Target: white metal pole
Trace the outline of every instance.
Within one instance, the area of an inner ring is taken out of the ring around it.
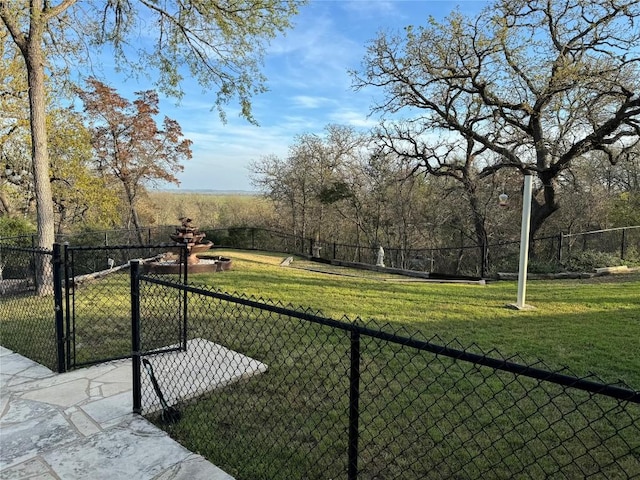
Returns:
[[[525,174],[524,181],[524,186],[522,212],[521,229],[520,251],[517,300],[516,306],[519,310],[525,308],[526,284],[527,278],[529,239],[531,211],[532,191],[532,186],[533,176],[529,174]]]

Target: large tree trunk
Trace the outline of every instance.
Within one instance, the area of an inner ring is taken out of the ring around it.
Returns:
[[[486,276],[489,267],[488,248],[488,236],[485,224],[485,217],[481,211],[479,199],[476,194],[476,187],[472,180],[466,177],[463,180],[464,187],[466,192],[471,209],[472,218],[477,245],[480,250],[480,256],[481,264],[479,267],[479,275],[483,277]]]
[[[480,251],[481,263],[478,274],[483,277],[487,275],[489,267],[488,235],[485,226],[485,219],[478,207],[478,203],[477,198],[474,197],[471,201],[472,213],[474,228],[476,239],[476,243]]]
[[[539,202],[534,195],[532,199],[530,231],[529,237],[531,246],[533,246],[533,239],[546,220],[555,212],[559,209],[559,205],[556,199],[556,193],[555,189],[556,183],[552,173],[546,171],[538,173],[538,177],[543,182],[543,189],[544,203]],[[530,252],[532,256],[536,254],[532,249]]]
[[[24,58],[27,72],[30,114],[30,123],[32,146],[32,161],[37,219],[37,246],[41,248],[52,249],[55,237],[54,230],[54,208],[49,173],[49,162],[46,123],[46,100],[44,66],[45,68],[45,57],[43,47],[43,35],[48,19],[62,12],[72,4],[73,0],[66,1],[47,11],[49,16],[44,15],[45,0],[31,0],[29,8],[30,15],[28,35],[24,33],[11,6],[6,2],[0,2],[0,12],[3,22]],[[49,257],[44,255],[37,255],[35,274],[38,294],[45,294],[52,291],[53,270]]]
[[[0,207],[2,207],[2,211],[8,216],[11,216],[12,212],[12,209],[8,199],[7,200],[6,194],[2,191],[0,191]]]
[[[55,238],[54,215],[54,208],[49,171],[50,166],[46,126],[46,100],[44,66],[44,58],[42,42],[43,26],[37,20],[32,19],[30,33],[26,47],[23,53],[27,68],[29,92],[31,138],[32,138],[32,161],[37,218],[37,246],[51,251]],[[41,255],[36,266],[37,290],[40,295],[51,291],[53,274],[50,260],[47,256]]]

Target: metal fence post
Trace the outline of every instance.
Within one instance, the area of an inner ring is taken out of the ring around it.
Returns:
[[[63,245],[63,262],[65,301],[64,315],[65,323],[66,365],[65,369],[68,369],[71,365],[71,345],[72,340],[71,321],[72,314],[71,301],[71,297],[72,291],[75,287],[73,281],[73,271],[71,263],[69,260],[69,243],[65,242]],[[74,355],[75,353],[75,344],[74,346]]]
[[[349,403],[349,433],[348,456],[348,480],[356,480],[358,476],[358,451],[359,429],[359,399],[360,377],[360,334],[357,330],[352,330],[350,336],[351,351],[350,352],[350,380]]]
[[[139,272],[140,260],[130,260],[130,267],[131,301],[132,321],[131,327],[132,341],[132,369],[133,403],[133,413],[142,414],[141,401],[141,351],[140,328],[140,300],[139,277]]]
[[[182,337],[183,335],[182,343],[182,347],[183,351],[187,351],[188,320],[188,293],[186,289],[183,290],[182,305],[183,324]],[[187,285],[188,283],[188,251],[185,243],[181,255],[184,255],[183,266],[184,264],[184,284]]]
[[[626,229],[623,228],[622,231],[621,245],[620,252],[620,256],[621,260],[624,260],[625,258],[626,236]]]
[[[560,264],[562,260],[562,256],[563,240],[564,237],[562,232],[561,231],[558,235],[558,243],[557,256],[557,260],[558,264]]]
[[[62,276],[63,275],[61,245],[58,243],[53,243],[53,280],[54,298],[55,320],[56,341],[57,363],[57,369],[58,373],[63,373],[66,371],[65,348],[64,321],[63,299]]]

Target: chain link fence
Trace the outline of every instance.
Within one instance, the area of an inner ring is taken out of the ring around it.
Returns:
[[[175,265],[174,273],[169,278],[182,279],[185,275],[184,262],[185,248],[172,244],[170,253],[166,244],[137,246],[121,245],[87,247],[89,246],[64,246],[65,286],[67,304],[65,309],[67,332],[67,364],[70,368],[117,359],[131,357],[131,315],[130,278],[129,269],[131,260],[141,260],[145,266],[162,265]],[[172,308],[167,308],[172,316],[177,312]]]
[[[597,261],[599,257],[610,263],[621,264],[625,261],[640,263],[640,226],[633,226],[629,227],[592,231],[573,234],[561,234],[562,241],[558,246],[559,261],[570,268],[580,268],[582,264],[593,259]]]
[[[626,264],[640,265],[640,226],[625,227],[577,233],[565,233],[533,239],[530,245],[529,273],[547,273],[592,271],[596,268]],[[425,248],[417,245],[400,248],[382,244],[385,253],[384,262],[387,267],[456,276],[492,277],[501,272],[516,272],[518,268],[519,241],[501,241],[482,246],[451,239],[447,247]],[[305,255],[327,261],[353,262],[376,265],[380,245],[357,245],[328,241],[324,239],[313,239],[262,228],[244,227],[204,229],[207,240],[212,241],[215,247],[260,250]],[[111,230],[57,236],[56,242],[66,242],[73,246],[156,245],[168,242],[176,226],[158,226],[131,230]],[[2,242],[20,246],[34,245],[34,235],[2,238]]]
[[[555,371],[540,363],[532,364],[454,343],[445,344],[437,338],[427,339],[389,326],[345,318],[338,321],[312,311],[137,274],[134,267],[133,294],[139,301],[133,313],[138,332],[134,358],[135,407],[190,449],[200,453],[238,479],[314,479],[567,478],[640,478],[640,393],[620,385],[606,385],[593,378],[577,378],[564,371]],[[167,332],[166,311],[169,298],[178,309],[175,290],[186,295],[188,319],[186,342],[170,354],[158,352],[180,345]]]
[[[150,245],[162,243],[171,241],[169,235],[175,231],[176,226],[154,226],[135,229],[89,230],[84,232],[59,234],[55,234],[55,242],[62,244],[67,243],[73,246],[106,246],[129,245]],[[32,234],[13,236],[0,236],[0,241],[5,244],[10,244],[16,246],[36,246],[37,234]]]
[[[131,356],[131,308],[129,263],[131,259],[146,259],[149,265],[153,263],[168,264],[176,263],[175,273],[168,278],[186,278],[180,255],[185,256],[184,246],[172,245],[174,258],[163,260],[167,253],[167,245],[128,246],[130,245],[88,247],[55,244],[53,251],[0,243],[0,344],[59,372],[85,365]]]
[[[37,362],[53,370],[58,370],[55,311],[56,301],[54,294],[54,279],[50,276],[44,276],[38,273],[43,265],[48,266],[47,270],[52,270],[53,252],[48,250],[15,246],[0,243],[0,344]]]
[[[529,272],[534,273],[554,273],[566,271],[591,272],[597,267],[614,266],[628,263],[632,265],[640,264],[640,226],[628,227],[570,234],[560,233],[556,235],[537,238],[531,242]],[[503,241],[481,246],[452,241],[451,246],[436,248],[409,247],[400,248],[384,245],[384,263],[387,267],[457,276],[467,276],[480,277],[495,276],[500,272],[517,272],[519,259],[519,241]],[[328,261],[352,262],[375,265],[378,259],[379,245],[351,245],[319,239],[315,240],[259,228],[207,229],[207,235],[217,247],[262,250],[305,255]]]
[[[385,325],[327,318],[320,313],[182,284],[185,278],[128,272],[129,260],[157,255],[153,247],[66,248],[49,251],[0,244],[0,344],[53,369],[60,368],[60,351],[66,351],[68,366],[131,355],[132,318],[138,343],[133,347],[139,410],[161,425],[189,448],[204,455],[239,479],[318,478],[402,479],[443,478],[640,478],[640,393],[621,385],[606,385],[594,378],[580,378],[518,359],[417,336]],[[59,348],[63,322],[65,329],[66,350]],[[63,286],[66,293],[65,319],[61,318]],[[51,265],[52,277],[41,274]]]

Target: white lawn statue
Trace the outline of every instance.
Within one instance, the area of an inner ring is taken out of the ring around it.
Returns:
[[[384,257],[385,253],[383,248],[384,247],[380,246],[378,251],[377,258],[376,266],[381,267],[385,267],[384,261]]]

